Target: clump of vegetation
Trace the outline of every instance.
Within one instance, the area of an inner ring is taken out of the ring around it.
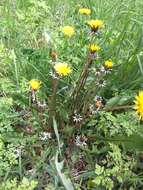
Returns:
[[[4,1],[0,3],[1,28],[0,39],[1,75],[0,86],[0,190],[57,190],[69,190],[120,189],[142,189],[143,185],[142,168],[142,147],[143,139],[142,135],[143,103],[142,76],[143,72],[142,61],[143,57],[142,40],[142,9],[143,3],[139,0],[134,1],[114,0],[111,5],[109,0],[103,2],[99,0],[95,1],[82,1],[78,5],[76,1],[48,1],[44,0],[38,1],[32,0],[16,1]]]

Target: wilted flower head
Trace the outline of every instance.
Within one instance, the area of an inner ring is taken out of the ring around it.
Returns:
[[[58,74],[52,71],[49,72],[49,73],[52,78],[54,79],[58,79],[60,77],[57,75]]]
[[[21,149],[17,148],[15,148],[13,152],[14,157],[17,158],[19,157],[21,153]]]
[[[88,15],[91,14],[91,10],[87,8],[80,8],[79,11],[80,14],[84,14]]]
[[[95,103],[91,104],[90,103],[89,110],[92,116],[93,115],[94,115],[98,113],[103,106],[103,102],[102,97],[98,96],[96,96],[94,100],[94,102]]]
[[[96,76],[100,76],[104,74],[105,70],[105,68],[103,67],[97,67],[99,68],[95,68],[94,71]]]
[[[77,136],[76,137],[75,142],[76,146],[80,147],[84,147],[87,146],[87,142],[86,144],[87,140],[88,140],[86,136],[83,136],[79,135]]]
[[[57,74],[61,76],[65,76],[71,73],[72,71],[71,67],[66,63],[62,62],[59,62],[55,64],[54,67],[55,70]]]
[[[69,26],[66,26],[62,28],[62,32],[67,36],[70,37],[74,35],[75,33],[75,31],[73,27]]]
[[[29,84],[32,90],[36,90],[35,91],[39,89],[41,85],[41,81],[34,79],[33,79],[29,81]]]
[[[95,104],[90,104],[89,107],[90,114],[93,115],[97,114],[99,110],[96,108]]]
[[[100,50],[101,49],[100,46],[99,46],[95,44],[90,44],[89,47],[89,49],[91,53],[94,53]]]
[[[105,60],[104,66],[109,69],[111,69],[113,66],[113,62],[109,60],[107,60],[106,62]]]
[[[49,139],[51,139],[51,133],[45,132],[41,132],[39,136],[40,140],[45,141]]]
[[[73,121],[76,123],[80,123],[82,120],[83,119],[81,115],[76,113],[75,113],[73,117]]]
[[[143,91],[140,91],[138,95],[135,97],[135,102],[134,100],[135,105],[134,108],[140,117],[141,120],[143,120]]]
[[[90,26],[92,31],[94,32],[98,32],[96,31],[104,26],[103,24],[103,21],[99,20],[91,20],[89,21],[88,22],[89,27]]]
[[[102,80],[100,80],[96,83],[97,85],[97,86],[101,87],[105,87],[106,85],[106,81]]]
[[[50,54],[51,57],[53,62],[55,62],[57,60],[58,56],[58,54],[54,51],[53,50]]]
[[[97,96],[95,100],[95,104],[97,109],[99,109],[103,107],[102,98],[98,96]]]
[[[22,154],[24,153],[24,146],[22,145],[20,145],[16,147],[13,149],[13,155],[16,159],[17,158]]]

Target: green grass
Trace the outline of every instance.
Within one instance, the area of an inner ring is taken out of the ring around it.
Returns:
[[[112,78],[112,85],[120,89],[136,89],[141,88],[142,78],[141,68],[139,64],[142,60],[141,51],[142,53],[142,15],[141,11],[142,3],[139,1],[114,1],[114,2],[106,1],[93,1],[77,3],[72,1],[70,3],[66,1],[64,2],[51,2],[43,3],[31,1],[25,1],[15,2],[8,1],[1,6],[2,17],[1,26],[1,41],[5,46],[16,54],[16,63],[12,60],[4,60],[4,65],[10,62],[9,67],[15,67],[16,70],[10,69],[9,73],[12,72],[10,75],[13,79],[20,83],[21,78],[25,78],[29,80],[31,76],[31,70],[33,70],[33,77],[40,76],[42,80],[46,83],[46,80],[49,69],[48,64],[49,59],[48,56],[48,45],[43,46],[39,49],[38,39],[41,38],[44,28],[50,32],[54,42],[54,46],[59,55],[59,59],[65,59],[72,64],[75,69],[76,70],[81,68],[81,58],[86,57],[85,50],[86,41],[83,39],[77,38],[72,41],[68,48],[59,33],[61,26],[70,24],[71,25],[76,25],[79,29],[79,15],[77,14],[78,6],[85,5],[92,8],[93,12],[91,16],[93,18],[99,18],[105,21],[105,29],[103,33],[101,42],[103,50],[102,59],[112,59],[117,66],[117,71]],[[83,30],[87,30],[87,26],[83,23]],[[83,19],[85,24],[87,19]],[[109,44],[111,40],[113,44]],[[78,47],[80,43],[81,47]],[[118,65],[122,65],[119,68]]]

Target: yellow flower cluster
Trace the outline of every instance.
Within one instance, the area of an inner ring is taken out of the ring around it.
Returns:
[[[143,91],[140,91],[138,95],[135,97],[135,101],[134,102],[135,104],[134,108],[140,117],[140,119],[142,119],[143,121]]]
[[[103,28],[104,24],[103,25],[103,21],[99,20],[90,20],[89,22],[88,20],[88,25],[91,27],[92,31],[96,32],[98,29]]]
[[[71,26],[66,26],[62,28],[62,32],[67,36],[70,37],[74,35],[75,33],[75,31],[73,27]]]
[[[56,63],[54,66],[54,68],[57,74],[61,76],[65,76],[71,73],[72,71],[71,67],[66,63],[62,62],[58,62],[60,63]]]
[[[96,32],[104,26],[103,21],[101,20],[95,19],[97,20],[90,20],[88,21],[88,25],[90,26],[92,31]],[[74,27],[70,26],[64,26],[62,29],[63,34],[69,37],[73,36],[75,34],[75,30]],[[91,14],[91,9],[87,8],[80,8],[79,11],[80,14],[84,14],[88,15]]]
[[[91,14],[91,10],[87,8],[80,8],[79,11],[80,14],[84,14],[88,15]]]
[[[107,60],[106,62],[105,60],[104,66],[107,68],[111,69],[113,66],[113,62],[109,60]]]
[[[71,73],[72,71],[71,67],[66,63],[62,62],[59,62],[54,65],[54,69],[57,74],[61,76],[65,76]],[[90,20],[88,23],[91,28],[93,31],[97,31],[99,29],[103,27],[103,22],[100,20]],[[63,34],[69,37],[71,37],[75,34],[75,30],[74,27],[70,26],[64,26],[61,30]],[[37,90],[41,87],[41,81],[35,79],[31,79],[33,80],[29,81],[29,86],[30,84],[31,89],[36,91]],[[92,53],[94,53],[100,50],[101,49],[98,45],[94,44],[90,44],[89,47],[89,51]],[[91,9],[87,8],[80,8],[79,11],[80,14],[84,14],[88,15],[91,14]],[[109,67],[111,67],[111,64],[107,63],[109,64],[106,63],[105,65]]]
[[[31,89],[37,91],[41,86],[41,81],[34,79],[33,79],[29,81],[29,86],[30,84]]]
[[[95,44],[90,44],[89,47],[89,49],[91,53],[94,53],[100,50],[101,49],[100,46],[99,46]]]

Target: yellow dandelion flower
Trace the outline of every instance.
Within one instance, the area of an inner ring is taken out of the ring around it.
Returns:
[[[29,81],[29,86],[30,84],[31,89],[36,91],[37,90],[41,87],[41,81],[34,79],[33,79]]]
[[[65,76],[71,73],[72,71],[71,67],[66,63],[62,62],[58,62],[60,63],[56,63],[54,66],[54,68],[58,75],[59,74],[61,76]]]
[[[69,26],[66,26],[62,28],[62,32],[67,36],[70,37],[74,35],[75,33],[75,31],[73,27]]]
[[[79,11],[80,14],[84,14],[88,15],[91,14],[91,10],[87,8],[80,8]]]
[[[103,28],[104,24],[103,25],[103,21],[99,20],[90,20],[89,22],[88,20],[88,25],[91,27],[92,31],[96,32],[98,29]]]
[[[140,117],[140,119],[142,119],[143,121],[143,91],[140,91],[138,95],[135,97],[135,101],[134,102],[135,104],[134,108]]]
[[[90,44],[89,47],[89,49],[91,53],[94,53],[100,50],[101,49],[100,46],[99,46],[95,44]]]
[[[107,68],[111,69],[113,66],[113,62],[109,60],[107,60],[106,62],[105,60],[104,66]]]

